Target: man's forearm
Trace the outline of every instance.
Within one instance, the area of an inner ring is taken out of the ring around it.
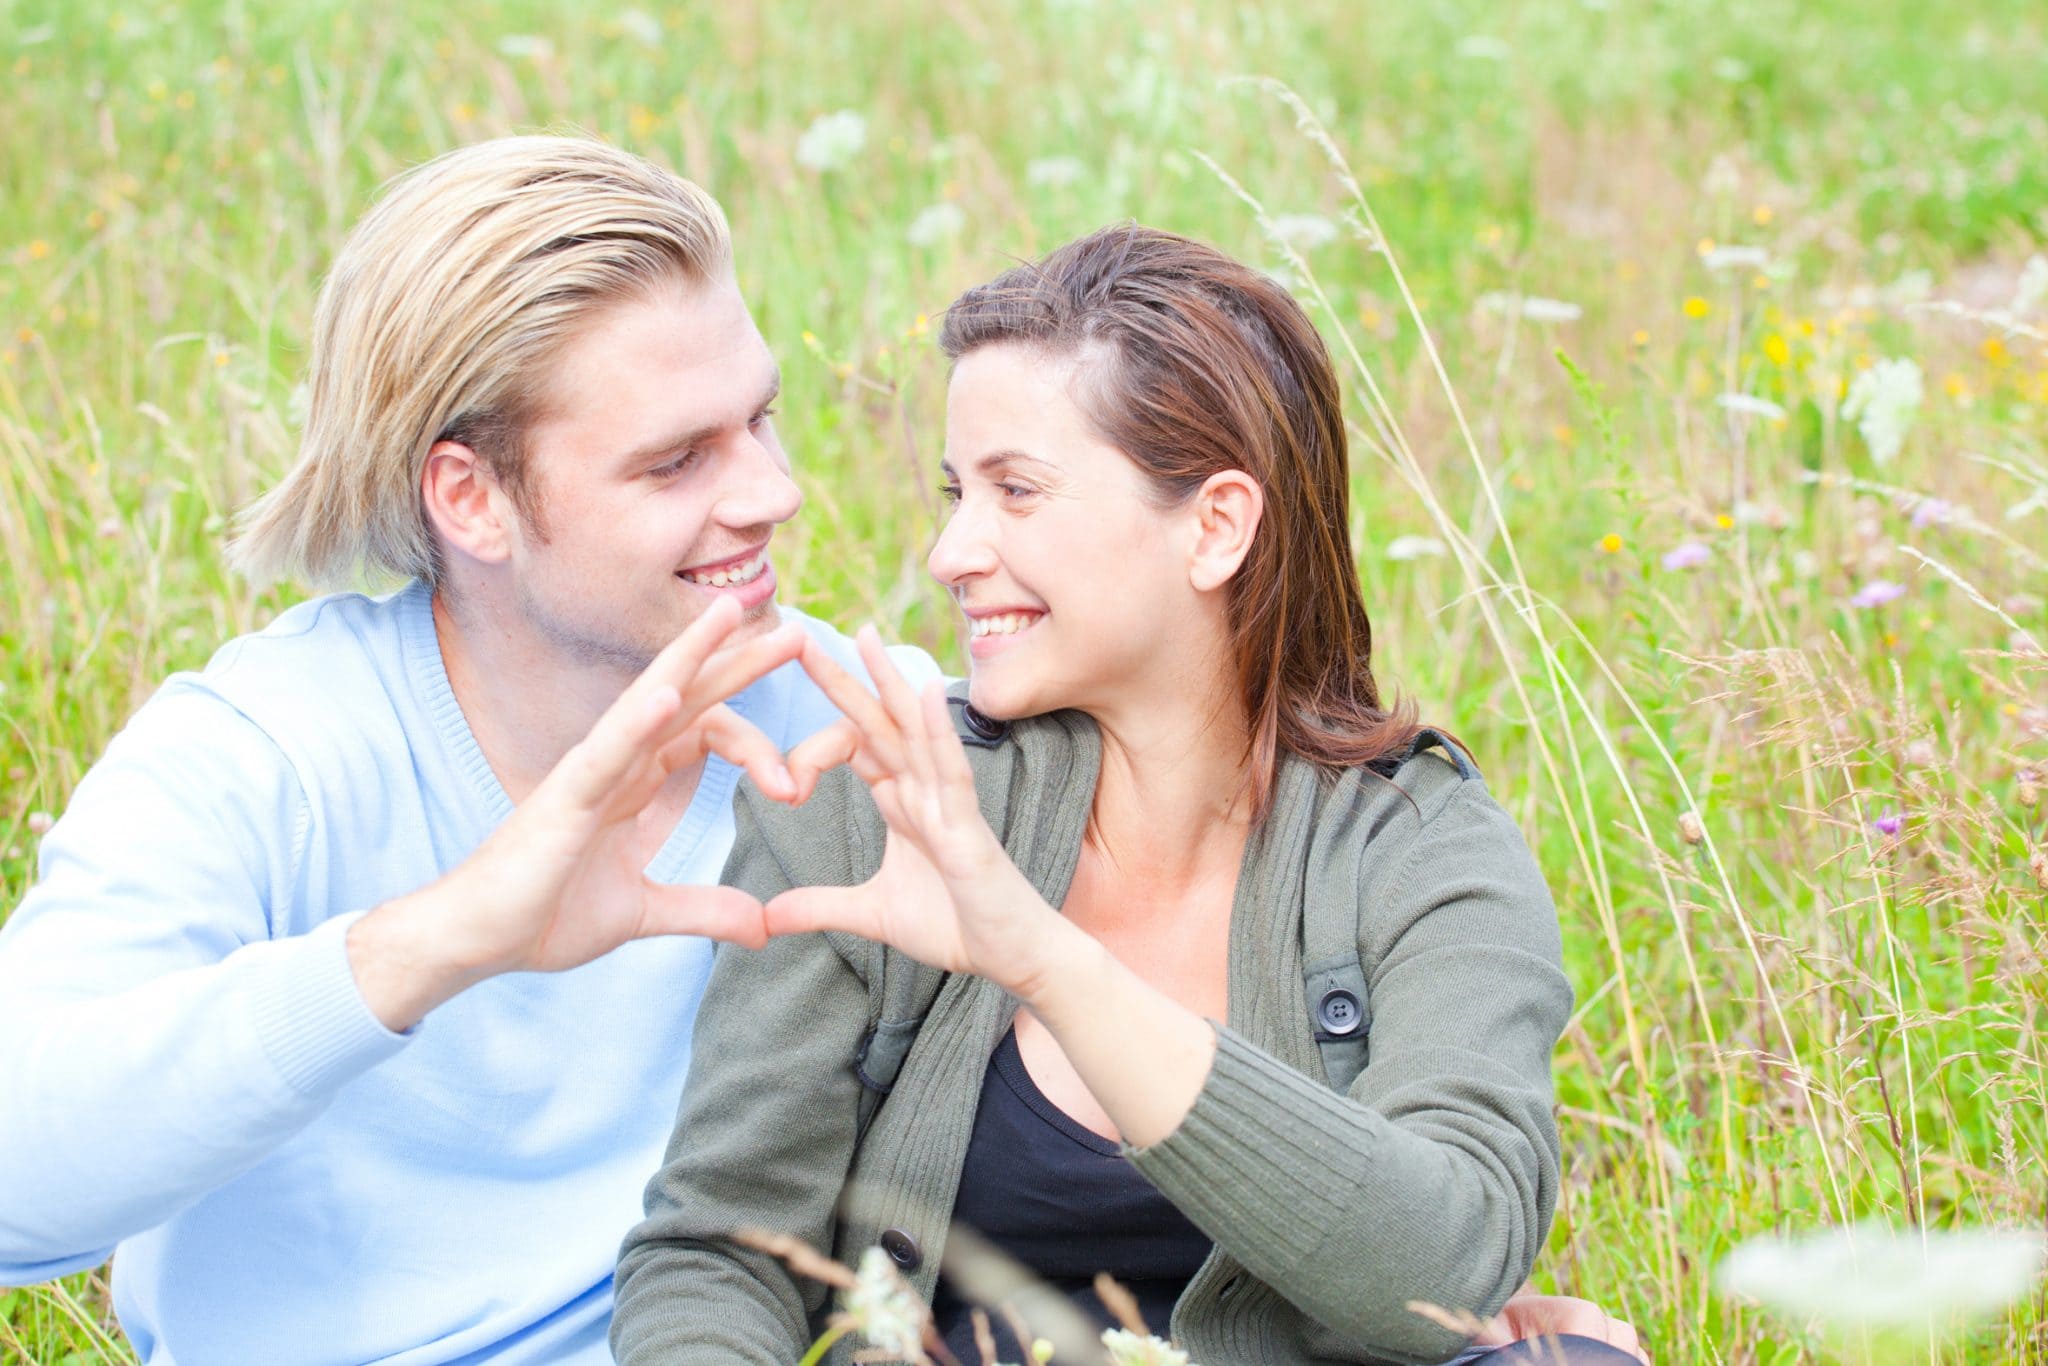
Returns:
[[[453,925],[456,891],[446,878],[416,892],[383,904],[357,920],[347,931],[347,955],[357,988],[368,1008],[386,1028],[403,1034],[435,1008],[496,971],[462,943]]]

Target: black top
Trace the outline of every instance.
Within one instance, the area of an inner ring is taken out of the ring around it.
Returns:
[[[968,1225],[1056,1289],[1105,1328],[1117,1323],[1093,1291],[1095,1273],[1106,1271],[1135,1296],[1149,1330],[1167,1337],[1172,1307],[1211,1249],[1211,1241],[1123,1157],[1117,1142],[1097,1135],[1058,1109],[1035,1085],[1024,1065],[1013,1030],[1002,1038],[986,1071],[953,1212],[953,1221]],[[969,1308],[942,1280],[933,1299],[935,1326],[953,1354],[964,1363],[979,1363]],[[1001,1313],[989,1314],[1001,1360],[1028,1360],[1028,1343],[1019,1343]]]

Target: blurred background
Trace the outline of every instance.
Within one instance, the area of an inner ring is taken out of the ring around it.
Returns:
[[[1468,741],[1551,877],[1580,1005],[1556,1061],[1567,1184],[1538,1280],[1631,1318],[1660,1361],[1784,1362],[1878,1353],[1903,1322],[1904,1360],[2033,1361],[2048,1355],[2048,1310],[2039,1281],[1951,1328],[1941,1286],[1910,1274],[1880,1297],[1901,1319],[1774,1275],[1783,1304],[1715,1271],[1746,1240],[1871,1222],[1909,1231],[2042,1228],[2048,747],[2048,14],[2037,1],[1729,0],[1141,5],[1108,0],[578,7],[481,1],[163,4],[0,0],[0,916],[31,882],[37,838],[114,731],[158,683],[297,596],[251,589],[222,566],[225,524],[291,460],[310,302],[338,241],[390,175],[450,146],[511,131],[587,130],[709,187],[732,217],[742,286],[787,377],[779,425],[809,502],[777,553],[793,601],[838,622],[870,619],[962,666],[954,622],[921,567],[935,524],[945,376],[932,322],[959,289],[1106,221],[1131,218],[1206,238],[1286,278],[1332,341],[1354,410],[1354,536],[1385,681]],[[0,1295],[0,1360],[128,1361],[95,1276]]]

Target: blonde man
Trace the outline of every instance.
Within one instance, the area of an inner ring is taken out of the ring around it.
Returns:
[[[735,287],[723,215],[697,187],[596,141],[519,137],[453,152],[404,176],[355,230],[334,264],[314,318],[308,421],[297,466],[247,517],[234,554],[252,573],[338,586],[372,575],[408,581],[396,594],[319,597],[165,684],[111,745],[42,846],[41,878],[0,933],[0,1277],[28,1282],[96,1264],[116,1245],[115,1307],[146,1362],[605,1361],[613,1256],[659,1157],[690,1055],[691,1021],[711,955],[696,930],[757,923],[758,906],[715,885],[733,835],[729,799],[740,767],[771,790],[790,786],[781,752],[837,715],[789,662],[807,634],[853,664],[849,641],[776,603],[771,536],[800,504],[772,419],[778,372]],[[901,662],[930,678],[932,661],[906,650]]]

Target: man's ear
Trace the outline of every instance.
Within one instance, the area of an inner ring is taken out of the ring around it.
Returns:
[[[1190,581],[1198,591],[1210,591],[1225,585],[1240,568],[1255,538],[1263,513],[1263,489],[1246,471],[1231,469],[1210,476],[1194,496],[1189,508],[1195,520],[1196,536],[1189,567]]]
[[[461,442],[442,440],[430,447],[422,477],[421,493],[427,517],[444,544],[451,550],[486,563],[501,563],[511,556],[514,519],[510,501],[482,456]]]

